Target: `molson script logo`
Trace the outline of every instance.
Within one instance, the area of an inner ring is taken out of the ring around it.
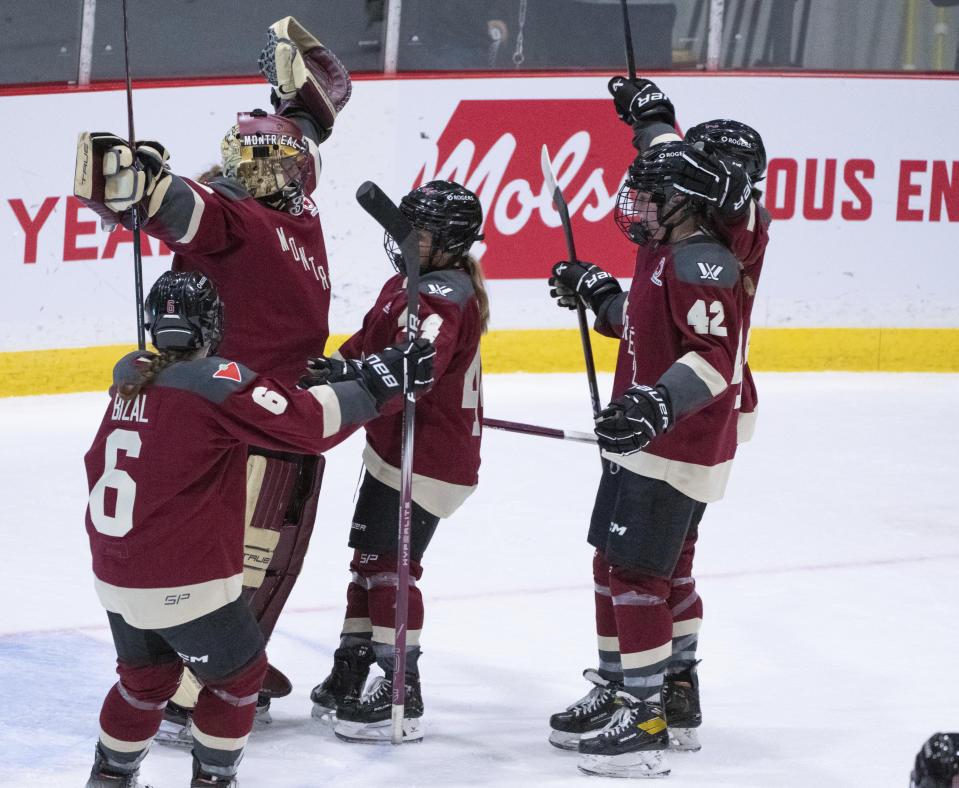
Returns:
[[[466,100],[459,103],[436,144],[436,159],[425,163],[412,186],[416,187],[434,179],[454,180],[477,194],[483,207],[485,240],[473,246],[473,254],[481,258],[485,275],[490,278],[548,278],[553,264],[568,257],[560,217],[546,188],[540,162],[542,145],[547,145],[556,179],[568,204],[577,258],[597,263],[617,276],[631,276],[637,248],[624,238],[612,218],[619,188],[636,153],[631,144],[632,129],[617,119],[610,100]]]

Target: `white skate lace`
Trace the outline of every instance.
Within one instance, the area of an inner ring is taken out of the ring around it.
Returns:
[[[633,713],[637,709],[625,704],[616,710],[608,726],[603,732],[604,735],[613,736],[617,736],[631,726]]]
[[[591,713],[608,700],[609,690],[604,687],[596,686],[578,701],[569,706],[567,710],[579,715],[585,715]]]
[[[367,694],[362,701],[366,703],[375,703],[382,695],[391,694],[391,686],[383,676],[377,676],[374,680]]]

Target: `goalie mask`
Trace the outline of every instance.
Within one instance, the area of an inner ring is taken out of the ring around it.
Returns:
[[[437,267],[442,256],[442,267],[453,267],[466,258],[473,243],[483,238],[479,231],[483,221],[483,211],[478,196],[471,191],[452,181],[434,180],[412,191],[402,198],[399,208],[415,228],[428,231],[431,236],[428,256],[420,263],[427,269]],[[386,233],[384,239],[384,246],[397,272],[405,273],[399,248],[392,236]]]
[[[159,351],[174,350],[197,351],[205,348],[208,355],[212,355],[218,346],[223,333],[223,304],[212,281],[199,273],[166,271],[156,281],[150,291],[145,304],[145,321],[151,336],[152,343]]]
[[[692,218],[703,219],[705,214],[705,203],[702,199],[675,189],[677,183],[682,184],[688,166],[682,155],[688,146],[684,141],[660,143],[638,156],[630,166],[624,183],[618,195],[614,218],[620,229],[629,240],[639,245],[646,245],[652,242],[667,243],[677,227]]]
[[[304,189],[312,159],[307,140],[294,122],[282,116],[269,114],[260,108],[248,113],[237,113],[237,123],[228,131],[221,144],[222,166],[225,175],[240,182],[251,196],[274,209],[297,215],[303,211]]]
[[[718,152],[741,163],[753,184],[763,179],[767,162],[765,149],[760,135],[755,129],[738,121],[726,119],[717,119],[698,124],[690,128],[685,135],[685,141],[692,144],[700,141],[715,148]]]

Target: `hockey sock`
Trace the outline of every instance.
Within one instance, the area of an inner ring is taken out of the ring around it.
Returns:
[[[658,699],[662,686],[664,673],[672,655],[672,619],[666,601],[669,589],[669,581],[614,566],[608,575],[619,640],[624,677],[624,690],[643,700]]]
[[[267,657],[261,650],[258,655],[237,672],[224,679],[207,681],[199,696],[193,715],[194,752],[205,768],[208,764],[225,768],[238,761],[253,725],[259,691],[262,686],[267,667]]]
[[[695,550],[696,536],[695,532],[684,543],[676,568],[670,581],[670,591],[668,603],[673,620],[672,643],[672,658],[669,672],[680,672],[684,667],[695,663],[698,643],[698,634],[701,627],[703,611],[702,600],[698,594],[692,572],[693,559]]]
[[[597,550],[593,558],[594,598],[598,651],[599,655],[598,672],[601,677],[609,681],[623,682],[620,650],[612,599],[609,587],[609,577],[610,567],[604,556]]]
[[[118,660],[118,671],[120,679],[107,694],[100,712],[101,741],[108,750],[108,755],[119,753],[136,753],[147,747],[159,728],[167,701],[176,690],[181,668],[179,661],[136,666]]]

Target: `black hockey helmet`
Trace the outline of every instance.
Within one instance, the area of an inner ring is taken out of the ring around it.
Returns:
[[[755,129],[743,123],[729,119],[716,119],[697,124],[686,131],[685,140],[690,143],[703,142],[708,146],[712,146],[720,153],[742,163],[753,185],[764,177],[767,161],[766,153],[761,136]]]
[[[639,245],[645,245],[653,241],[666,244],[675,228],[693,216],[705,216],[706,203],[703,199],[676,189],[676,183],[681,184],[689,171],[689,165],[683,155],[690,147],[685,141],[671,141],[656,145],[639,155],[629,167],[627,176],[618,196],[614,216],[616,223],[629,240]]]
[[[482,206],[476,194],[455,182],[443,180],[434,180],[409,192],[400,202],[400,210],[415,228],[427,230],[432,234],[432,243],[427,268],[434,260],[436,253],[441,252],[449,256],[449,264],[456,264],[467,256],[473,243],[483,238],[479,231],[483,221]],[[391,260],[398,271],[403,272],[403,266],[398,246],[387,232],[383,243]]]
[[[959,733],[936,733],[927,740],[917,755],[909,784],[910,788],[952,788],[959,783]]]
[[[213,281],[197,272],[180,272],[166,271],[159,277],[150,290],[145,306],[145,317],[153,345],[159,350],[188,350],[195,351],[205,348],[208,354],[214,353],[222,337],[223,327],[223,305]]]

